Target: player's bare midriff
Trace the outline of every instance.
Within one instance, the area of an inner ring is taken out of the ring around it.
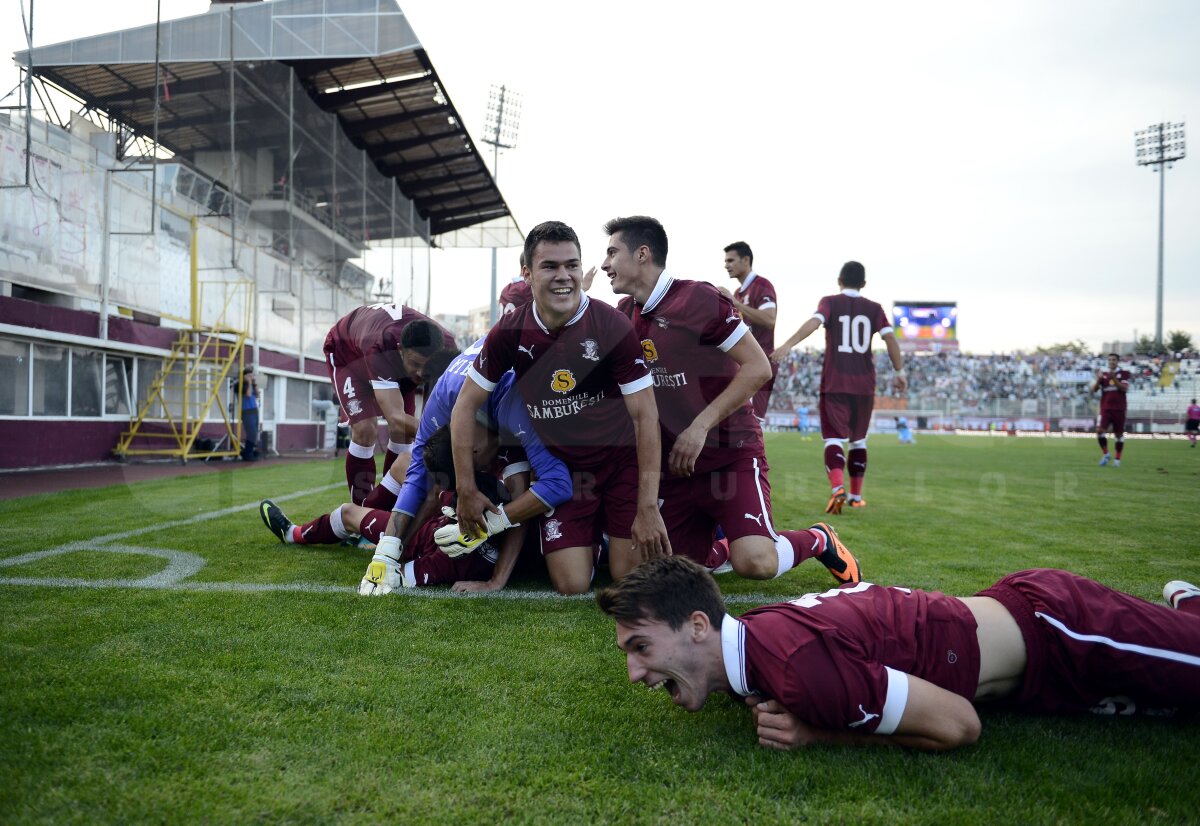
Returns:
[[[972,613],[976,621],[980,655],[980,671],[978,688],[974,699],[979,702],[1001,699],[1015,692],[1019,686],[1026,666],[1027,658],[1025,643],[1018,624],[1006,608],[993,597],[959,597]]]

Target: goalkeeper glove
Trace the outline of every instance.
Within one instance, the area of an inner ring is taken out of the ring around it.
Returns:
[[[400,559],[402,547],[399,537],[391,536],[383,536],[380,540],[358,589],[359,595],[385,595],[398,588],[415,586],[415,581],[405,581],[403,569]]]
[[[443,515],[455,521],[440,528],[433,534],[435,542],[447,556],[456,557],[472,552],[489,537],[500,533],[519,524],[510,521],[501,504],[497,513],[485,510],[484,515],[487,530],[470,536],[459,530],[455,511],[448,507],[442,507]]]

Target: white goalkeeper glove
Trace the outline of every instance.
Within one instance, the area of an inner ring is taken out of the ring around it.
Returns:
[[[402,547],[399,537],[391,536],[383,536],[377,545],[375,553],[369,564],[365,575],[361,581],[358,591],[359,595],[385,595],[396,589],[403,587],[412,587],[415,583],[406,583],[400,558]]]
[[[447,556],[456,557],[472,552],[489,537],[500,533],[519,524],[510,521],[502,505],[500,505],[498,514],[485,510],[484,516],[486,531],[471,536],[461,532],[453,508],[442,507],[443,515],[455,521],[440,528],[434,533],[434,541]]]

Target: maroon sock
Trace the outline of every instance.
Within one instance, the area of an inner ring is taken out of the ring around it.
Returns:
[[[1108,452],[1107,439],[1103,434],[1098,437],[1098,442],[1103,454],[1107,454]]]
[[[845,463],[845,455],[842,446],[838,445],[826,445],[824,452],[824,459],[826,471],[830,479],[831,487],[836,487],[843,484],[843,478]]]
[[[358,529],[360,535],[371,542],[378,543],[381,535],[387,527],[392,513],[390,509],[372,509],[362,519]]]
[[[359,458],[347,452],[346,459],[346,476],[353,504],[362,504],[375,485],[376,473],[376,466],[374,458]]]
[[[1122,455],[1124,444],[1124,438],[1117,438],[1115,441],[1115,459],[1120,460]]]
[[[799,565],[805,560],[818,556],[823,550],[824,537],[820,532],[809,529],[798,531],[781,531],[780,535],[786,539],[792,547],[795,556],[792,568]]]
[[[850,479],[850,494],[861,495],[867,464],[867,450],[863,448],[852,448],[848,455],[848,467]]]
[[[390,511],[396,503],[397,495],[382,485],[378,485],[367,495],[362,503],[363,507]]]
[[[299,531],[298,544],[338,544],[342,539],[336,535],[331,526],[329,514],[325,514],[301,526]]]
[[[385,450],[384,455],[384,459],[382,469],[382,474],[387,474],[392,465],[398,457],[398,454],[390,450]]]
[[[1191,615],[1200,616],[1200,597],[1189,597],[1178,601],[1176,605],[1176,610]]]

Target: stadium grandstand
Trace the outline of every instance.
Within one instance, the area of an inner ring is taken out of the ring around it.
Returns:
[[[342,4],[337,12],[299,0],[214,4],[205,14],[38,47],[13,55],[24,74],[20,104],[0,111],[0,404],[0,468],[79,464],[140,455],[188,458],[236,455],[239,436],[236,378],[252,364],[265,384],[262,419],[265,446],[278,451],[332,447],[331,392],[322,354],[324,335],[338,318],[362,303],[393,300],[394,273],[372,274],[353,263],[371,246],[504,247],[521,244],[521,232],[431,61],[395,0]],[[34,105],[65,94],[74,109],[62,119],[45,103],[46,118],[34,118]]]

